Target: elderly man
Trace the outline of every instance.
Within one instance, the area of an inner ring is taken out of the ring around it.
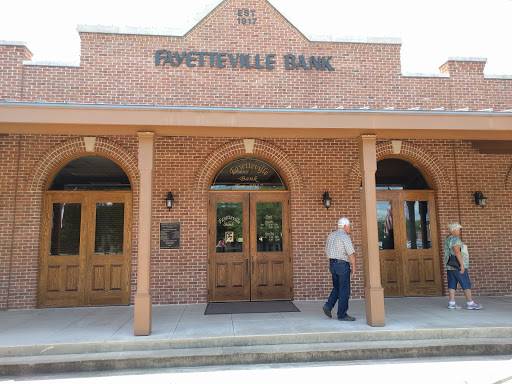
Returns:
[[[332,317],[331,311],[338,300],[338,309],[337,316],[339,321],[354,321],[355,318],[347,314],[350,291],[350,279],[354,274],[356,269],[355,258],[355,251],[349,236],[350,232],[350,221],[346,218],[341,218],[338,222],[338,230],[334,231],[328,235],[325,251],[329,259],[333,288],[327,301],[323,308],[324,314],[330,318]]]

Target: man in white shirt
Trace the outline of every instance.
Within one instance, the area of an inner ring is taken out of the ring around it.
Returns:
[[[354,274],[356,269],[355,258],[355,251],[350,238],[350,221],[346,218],[341,218],[338,222],[338,230],[334,231],[328,235],[325,251],[329,259],[330,269],[332,276],[333,289],[326,303],[323,307],[324,314],[330,318],[332,317],[331,311],[338,300],[338,311],[337,316],[339,321],[354,321],[355,318],[347,314],[350,294],[350,279]]]

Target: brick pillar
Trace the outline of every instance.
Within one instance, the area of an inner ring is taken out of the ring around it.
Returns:
[[[137,290],[134,296],[134,335],[139,336],[146,336],[151,334],[152,312],[152,307],[150,287],[151,275],[151,238],[152,216],[152,201],[155,141],[156,137],[155,133],[151,132],[139,132],[139,153],[138,164],[140,175],[139,206],[138,245]]]
[[[24,86],[23,82],[24,60],[30,60],[32,54],[23,42],[10,42],[2,41],[0,44],[0,65],[2,76],[2,80],[0,83],[0,99],[8,98],[23,102],[24,98],[23,90]]]
[[[361,194],[362,218],[363,254],[364,265],[365,287],[366,316],[367,324],[376,327],[385,325],[384,297],[384,291],[381,285],[380,264],[378,242],[377,216],[376,197],[376,188],[375,175],[377,167],[376,156],[376,135],[363,135],[359,137],[359,150],[361,174],[363,175],[363,189]]]

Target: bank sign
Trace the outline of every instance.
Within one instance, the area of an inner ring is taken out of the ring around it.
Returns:
[[[333,56],[311,56],[287,54],[282,58],[278,59],[276,54],[256,54],[205,52],[186,51],[182,52],[167,50],[157,50],[155,53],[155,66],[160,66],[181,67],[179,66],[195,67],[236,68],[273,70],[280,59],[286,70],[300,70],[333,71],[335,70],[330,62]]]

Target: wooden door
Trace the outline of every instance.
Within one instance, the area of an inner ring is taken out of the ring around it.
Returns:
[[[208,300],[212,302],[245,301],[250,301],[249,246],[249,194],[233,192],[219,194],[211,192],[209,196],[208,263]]]
[[[251,214],[250,218],[251,226],[251,300],[255,301],[276,300],[292,300],[291,255],[289,241],[290,234],[289,223],[289,193],[272,192],[274,193],[267,193],[251,194]]]
[[[37,306],[42,307],[101,305],[112,305],[129,304],[130,290],[132,196],[131,191],[109,191],[105,192],[73,191],[67,192],[51,191],[45,193],[43,206],[38,295]]]
[[[377,191],[377,207],[378,227],[379,249],[381,276],[381,282],[386,297],[392,297],[403,296],[403,280],[402,261],[400,247],[396,239],[400,238],[400,233],[401,227],[395,225],[399,214],[398,194],[393,191]]]
[[[286,300],[292,298],[292,286],[289,215],[289,192],[271,192],[226,192],[222,193],[212,192],[209,194],[208,265],[208,298],[209,302],[243,301]]]
[[[131,210],[131,192],[119,191],[87,193],[88,201],[87,219],[89,223],[87,237],[88,241],[86,285],[86,305],[106,305],[129,304],[131,255]]]
[[[440,260],[437,233],[437,223],[434,191],[402,191],[377,191],[377,201],[379,240],[379,249],[381,268],[381,280],[385,296],[419,296],[438,295],[442,294]]]
[[[434,191],[402,191],[400,201],[402,218],[401,223],[401,237],[400,241],[402,252],[403,266],[404,296],[419,296],[442,295],[442,287],[437,223]]]
[[[39,281],[37,307],[69,306],[83,306],[85,294],[85,285],[87,241],[84,235],[87,231],[87,220],[83,220],[86,204],[84,192],[47,192],[44,197],[41,234],[40,249]]]

